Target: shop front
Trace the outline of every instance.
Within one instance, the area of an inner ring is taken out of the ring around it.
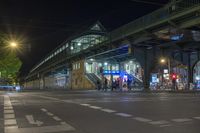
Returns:
[[[87,74],[91,74],[92,73],[94,74],[102,80],[106,78],[108,81],[108,85],[110,89],[112,85],[112,84],[116,82],[122,82],[122,87],[125,83],[126,85],[128,84],[133,87],[138,85],[139,83],[140,87],[141,90],[142,86],[141,88],[142,80],[142,69],[139,63],[136,61],[134,59],[121,62],[102,61],[98,61],[94,59],[88,59],[90,60],[86,60],[85,66],[85,70]]]
[[[194,88],[195,89],[196,89],[200,90],[200,61],[198,62],[197,63],[194,68],[193,74]]]
[[[176,61],[174,61],[171,63],[169,63],[173,61],[167,60],[169,61],[168,62],[164,64],[160,64],[156,66],[154,70],[152,72],[150,78],[150,86],[151,90],[182,90],[186,89],[187,85],[187,78],[188,80],[187,73],[187,66],[183,65]]]

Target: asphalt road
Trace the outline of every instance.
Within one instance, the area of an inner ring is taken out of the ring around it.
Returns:
[[[0,133],[199,133],[200,129],[200,94],[190,93],[183,94],[177,93],[130,93],[87,91],[58,91],[24,92],[4,92],[0,91]]]

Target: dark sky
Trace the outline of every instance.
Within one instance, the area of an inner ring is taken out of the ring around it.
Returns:
[[[83,26],[96,21],[100,20],[101,22],[109,31],[129,22],[137,18],[155,10],[162,7],[156,4],[152,4],[137,2],[130,0],[1,0],[0,9],[0,32],[4,32],[17,38],[23,40],[23,45],[31,47],[30,51],[24,48],[24,52],[20,54],[20,57],[23,62],[23,70],[29,70],[34,64],[62,42],[69,36],[77,31]],[[154,2],[159,4],[163,4],[168,2],[170,0],[140,0],[143,1]]]

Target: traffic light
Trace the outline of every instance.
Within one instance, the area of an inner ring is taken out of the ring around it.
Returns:
[[[174,72],[171,76],[172,80],[176,80],[177,78],[177,74],[174,74]]]

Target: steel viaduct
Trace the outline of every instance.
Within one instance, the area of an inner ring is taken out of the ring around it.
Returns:
[[[79,89],[94,89],[97,81],[107,76],[112,83],[115,78],[126,75],[131,75],[131,71],[133,73],[131,77],[143,86],[144,90],[149,90],[155,77],[157,77],[156,82],[160,81],[159,73],[161,73],[162,82],[163,84],[163,74],[167,74],[169,80],[171,73],[177,73],[180,77],[186,79],[186,84],[185,89],[189,89],[191,84],[199,80],[198,78],[200,54],[200,34],[199,30],[200,18],[200,0],[178,0],[168,4],[161,8],[151,13],[137,19],[110,32],[107,31],[99,21],[73,36],[65,40],[62,44],[52,51],[44,58],[34,66],[24,80],[24,84],[25,88],[37,88],[41,89],[50,88]],[[132,71],[127,66],[123,63],[129,61],[137,64]],[[159,61],[163,58],[163,64]],[[162,71],[166,69],[166,73]]]

